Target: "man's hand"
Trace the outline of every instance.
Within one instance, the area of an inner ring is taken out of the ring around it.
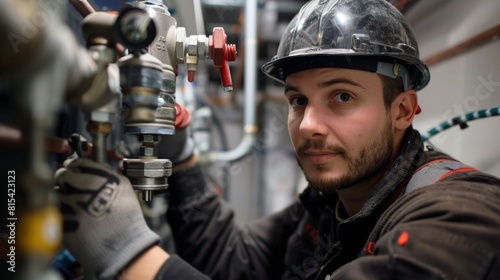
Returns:
[[[67,160],[62,168],[56,172],[56,182],[60,189],[60,201],[64,224],[64,235],[63,244],[85,268],[95,271],[100,279],[112,279],[139,255],[159,242],[161,238],[146,225],[138,199],[127,178],[114,172],[107,167],[89,160],[80,158]]]

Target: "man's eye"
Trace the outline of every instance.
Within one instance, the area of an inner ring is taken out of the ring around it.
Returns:
[[[334,100],[337,102],[346,102],[352,99],[352,96],[347,93],[340,93],[338,94],[334,97]]]
[[[291,99],[290,100],[289,102],[292,107],[301,106],[303,106],[307,104],[307,99],[304,97],[295,97]]]

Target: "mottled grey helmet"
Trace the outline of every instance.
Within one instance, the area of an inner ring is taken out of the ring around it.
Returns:
[[[428,68],[419,58],[418,46],[413,31],[404,16],[391,4],[384,0],[313,0],[306,3],[289,24],[281,39],[277,55],[269,62],[262,66],[262,71],[268,76],[282,83],[289,74],[308,69],[324,67],[345,68],[363,70],[381,74],[394,78],[398,76],[402,77],[405,90],[410,89],[419,90],[426,86],[431,78]]]

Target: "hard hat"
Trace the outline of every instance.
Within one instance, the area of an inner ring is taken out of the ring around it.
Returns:
[[[280,41],[277,54],[273,59],[262,66],[262,70],[266,75],[279,82],[284,83],[287,75],[303,70],[324,67],[345,68],[363,70],[378,73],[394,78],[398,76],[402,77],[405,90],[410,89],[419,90],[426,86],[430,79],[430,74],[426,65],[420,60],[418,46],[413,31],[404,16],[391,4],[384,0],[313,0],[306,3],[288,25]]]

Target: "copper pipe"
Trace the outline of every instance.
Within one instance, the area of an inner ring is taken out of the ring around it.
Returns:
[[[20,141],[21,137],[22,134],[20,130],[7,126],[0,124],[0,143],[14,144]]]
[[[95,13],[95,10],[88,1],[84,0],[70,0],[70,2],[75,9],[85,18],[87,16],[92,13]]]
[[[22,136],[22,132],[16,128],[10,127],[0,124],[0,144],[9,147],[17,149],[26,149],[28,145],[26,139]],[[46,140],[46,146],[47,152],[51,153],[62,154],[69,154],[72,150],[69,144],[67,139],[56,137],[48,137]],[[113,160],[120,160],[124,158],[124,155],[118,153],[112,150],[108,150],[107,153],[108,159]],[[88,143],[85,153],[85,157],[91,155],[93,146],[91,143]]]
[[[23,136],[21,131],[16,128],[6,126],[0,124],[0,143],[8,147],[24,149],[26,148],[28,144],[26,140]],[[61,154],[66,153],[70,153],[71,149],[67,140],[65,139],[55,137],[51,137],[46,140],[46,147],[48,152]]]
[[[397,8],[402,14],[406,14],[419,0],[399,0],[398,2],[394,3],[393,2],[393,6]]]
[[[70,2],[74,8],[78,11],[83,18],[87,17],[88,15],[96,12],[96,11],[87,0],[70,0]],[[125,52],[125,48],[120,44],[116,43],[116,49],[119,57],[120,57],[124,56]]]
[[[439,53],[424,59],[424,63],[428,66],[433,65],[460,54],[470,50],[483,44],[489,41],[496,40],[500,34],[500,24],[464,41],[453,47],[451,47]]]
[[[394,4],[394,5],[397,9],[401,11],[402,10],[403,10],[406,5],[411,1],[409,0],[401,0]]]

